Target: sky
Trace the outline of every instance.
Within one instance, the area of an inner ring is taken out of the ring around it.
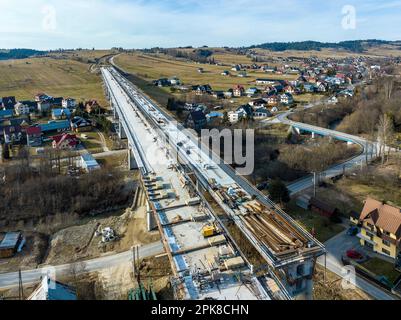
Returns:
[[[0,0],[1,21],[0,26],[0,48],[31,48],[35,49],[88,48],[105,49],[113,47],[136,48],[191,46],[230,46],[237,47],[270,42],[311,40],[329,42],[336,42],[345,40],[368,39],[401,40],[401,0],[217,0]]]

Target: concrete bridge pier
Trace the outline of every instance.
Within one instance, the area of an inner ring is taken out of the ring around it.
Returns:
[[[298,134],[299,136],[301,134],[301,130],[299,128],[295,127],[294,128],[295,130]]]
[[[127,136],[124,128],[121,121],[119,121],[118,130],[118,135],[120,139],[127,139]]]
[[[128,151],[128,170],[134,170],[138,169],[138,167],[133,151],[131,146],[129,146]]]

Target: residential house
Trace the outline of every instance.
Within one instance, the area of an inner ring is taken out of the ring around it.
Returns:
[[[0,258],[10,258],[14,256],[17,252],[20,245],[23,240],[23,235],[19,232],[9,232],[4,235],[4,236],[1,242],[0,243]]]
[[[271,96],[267,97],[267,101],[268,105],[273,106],[277,105],[280,101],[279,97],[276,95],[269,95]]]
[[[11,118],[0,120],[0,132],[4,132],[2,131],[7,127],[13,127],[20,126],[23,133],[28,126],[29,128],[29,119],[25,117],[20,117],[18,118]]]
[[[0,110],[0,121],[7,119],[9,119],[13,117],[14,115],[14,111],[12,109],[8,109],[6,110]]]
[[[16,98],[13,96],[9,96],[11,97],[3,97],[2,100],[2,108],[6,110],[14,110],[14,107],[16,103]]]
[[[64,108],[71,109],[75,109],[77,105],[76,100],[72,98],[66,98],[62,100],[62,107]]]
[[[249,97],[252,97],[258,93],[260,91],[257,88],[253,87],[249,88],[248,88],[245,93],[247,93],[245,94]]]
[[[213,111],[206,115],[207,121],[209,123],[215,120],[222,119],[224,115],[222,114],[224,113]]]
[[[354,93],[353,90],[347,89],[345,90],[343,90],[338,93],[338,96],[349,97],[353,97]]]
[[[273,86],[274,88],[277,93],[280,93],[284,91],[284,85],[282,84],[277,84]]]
[[[42,132],[40,127],[33,126],[35,127],[28,127],[26,130],[27,143],[28,147],[36,147],[41,146],[42,142]]]
[[[380,202],[369,197],[365,202],[364,207],[360,215],[359,220],[361,227],[361,231],[359,235],[361,245],[371,249],[373,251],[395,259],[400,252],[401,230],[401,212],[400,208]]]
[[[185,122],[185,124],[186,126],[195,130],[199,130],[203,129],[206,125],[207,124],[207,120],[205,114],[201,111],[192,111],[194,112],[190,112]]]
[[[208,109],[208,107],[206,105],[202,104],[197,104],[196,106],[195,104],[193,111],[200,111],[206,114],[206,113]]]
[[[38,102],[48,100],[52,98],[52,97],[44,93],[39,93],[35,95],[35,102]]]
[[[260,119],[267,118],[272,116],[271,112],[267,109],[263,107],[262,107],[255,109],[255,111],[253,113],[253,117],[256,119]]]
[[[280,95],[280,101],[282,104],[289,105],[293,104],[294,102],[293,96],[289,93],[285,93]]]
[[[231,73],[227,70],[224,71],[220,74],[224,76],[229,76],[230,74]]]
[[[238,72],[241,71],[241,67],[238,65],[234,65],[236,66],[233,66],[231,70],[234,71]]]
[[[276,72],[276,68],[267,66],[263,66],[262,69],[264,72],[269,73],[274,73]]]
[[[258,78],[260,79],[256,79],[256,84],[259,85],[273,85],[278,81],[273,79],[272,79]]]
[[[311,210],[317,213],[322,216],[330,218],[336,216],[338,213],[338,209],[332,206],[327,203],[320,200],[314,197],[313,196],[310,200],[310,204]]]
[[[170,85],[174,86],[178,85],[182,84],[181,83],[180,79],[176,77],[173,77],[169,79]]]
[[[36,101],[24,100],[25,101],[20,101],[18,102],[29,108],[29,113],[36,113],[38,110],[38,106]]]
[[[340,83],[340,84],[344,84],[346,81],[346,75],[342,73],[337,73],[339,74],[336,74],[335,78],[338,79],[339,79]]]
[[[79,133],[82,132],[87,132],[92,130],[93,129],[93,125],[92,122],[84,118],[77,116],[75,116],[71,121],[71,127],[72,131]]]
[[[10,144],[15,144],[21,143],[23,138],[23,134],[21,126],[17,125],[15,126],[8,126],[4,127],[3,131],[4,141],[7,144],[12,143]]]
[[[259,98],[260,99],[254,99],[249,102],[249,106],[250,105],[253,107],[265,107],[266,103],[267,102],[263,99]]]
[[[236,111],[236,112],[239,116],[240,120],[241,118],[245,118],[249,119],[253,117],[253,107],[248,104],[247,104],[239,107]]]
[[[338,102],[338,98],[335,96],[333,96],[328,99],[328,104],[337,104]]]
[[[316,86],[314,84],[310,83],[305,83],[304,82],[303,87],[304,92],[309,93],[315,93],[316,91]]]
[[[70,121],[68,120],[62,120],[58,121],[52,120],[54,121],[50,121],[47,123],[38,125],[43,133],[56,132],[62,132],[67,131],[71,129]]]
[[[248,76],[246,71],[242,71],[240,72],[239,72],[237,76],[242,78],[246,78]]]
[[[200,74],[204,73],[204,69],[202,68],[198,68],[197,72],[198,70],[198,74],[199,72]]]
[[[46,112],[50,110],[51,106],[51,105],[49,101],[50,100],[42,100],[37,103],[39,113],[40,112]]]
[[[194,110],[196,106],[196,104],[190,103],[185,103],[185,105],[183,107],[184,110],[189,111],[194,111]]]
[[[213,93],[213,97],[217,99],[224,99],[225,97],[224,92],[222,91],[214,91]]]
[[[53,140],[52,145],[54,149],[75,149],[78,144],[79,144],[79,140],[77,139],[76,135],[65,133],[64,134],[58,135],[52,137]]]
[[[305,210],[309,210],[310,208],[310,204],[311,196],[307,195],[303,195],[296,198],[296,205],[301,208]]]
[[[75,289],[67,285],[61,283],[52,279],[46,275],[28,298],[27,300],[38,301],[72,301],[77,300],[77,295]]]
[[[245,91],[244,87],[240,85],[236,85],[233,89],[233,96],[235,97],[239,97],[243,96],[243,95]]]
[[[197,95],[211,94],[212,93],[212,89],[210,85],[206,84],[208,85],[203,85],[195,86],[195,90]]]
[[[55,120],[70,119],[71,115],[71,113],[70,109],[59,109],[57,108],[52,110],[52,119]]]
[[[262,95],[262,97],[266,97],[270,95],[276,94],[278,93],[276,88],[273,86],[267,86],[264,89],[264,93],[266,94]]]
[[[231,123],[236,123],[240,120],[240,116],[237,112],[231,111],[227,113],[228,117],[228,118],[230,122]]]
[[[85,111],[90,114],[96,112],[98,109],[99,111],[100,106],[96,100],[92,99],[92,100],[86,102],[84,108],[85,106]]]
[[[88,173],[93,171],[98,170],[101,168],[99,164],[94,158],[91,154],[87,153],[88,154],[81,155],[81,167]]]
[[[295,94],[299,94],[299,90],[295,87],[291,85],[286,85],[288,86],[284,87],[284,92],[287,93],[294,95]]]
[[[302,83],[306,83],[307,81],[307,80],[304,75],[300,75],[302,76],[298,77],[297,82],[298,84]]]
[[[155,86],[162,87],[166,87],[170,85],[170,83],[168,79],[166,78],[163,78],[156,80],[153,82]]]
[[[328,87],[327,83],[320,81],[319,80],[316,84],[317,91],[320,92],[327,92],[328,88]]]
[[[231,99],[233,96],[233,89],[230,89],[224,92],[224,97],[227,99]]]
[[[357,212],[353,210],[352,209],[349,213],[350,219],[351,224],[357,226],[361,225],[360,224],[359,221],[360,213]]]
[[[48,98],[48,102],[49,102],[51,107],[62,107],[62,103],[64,99],[63,97],[59,97],[53,98],[53,97],[49,99]]]

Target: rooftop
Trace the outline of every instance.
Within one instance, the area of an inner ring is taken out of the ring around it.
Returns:
[[[365,204],[360,216],[360,221],[366,221],[384,230],[396,235],[398,239],[401,238],[401,212],[400,208],[395,207],[370,198],[365,201]]]

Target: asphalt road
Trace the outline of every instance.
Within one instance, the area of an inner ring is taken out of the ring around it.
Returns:
[[[353,170],[359,166],[366,164],[366,158],[370,159],[374,156],[377,149],[376,144],[360,137],[351,135],[337,131],[292,121],[287,118],[292,112],[287,112],[277,116],[273,123],[281,123],[309,131],[319,132],[324,134],[326,136],[330,136],[336,139],[349,141],[362,147],[362,153],[340,164],[335,165],[320,173],[320,178],[331,178],[340,175],[345,171],[346,172]],[[303,178],[292,183],[287,186],[292,196],[314,186],[314,179],[312,175],[310,176]],[[309,105],[307,108],[313,107],[315,105]]]
[[[78,273],[84,273],[96,271],[116,266],[128,262],[132,261],[132,251],[130,250],[125,252],[89,260],[78,264],[76,269]],[[44,266],[40,268],[31,270],[22,271],[22,279],[24,284],[29,284],[37,282],[40,280],[41,276],[50,272],[51,275],[61,276],[69,273],[74,263],[55,266]],[[161,242],[156,242],[151,244],[145,245],[140,247],[139,252],[140,258],[147,258],[164,253],[164,248]],[[5,288],[15,286],[19,284],[18,272],[14,272],[10,273],[4,273],[0,274],[0,288]]]

